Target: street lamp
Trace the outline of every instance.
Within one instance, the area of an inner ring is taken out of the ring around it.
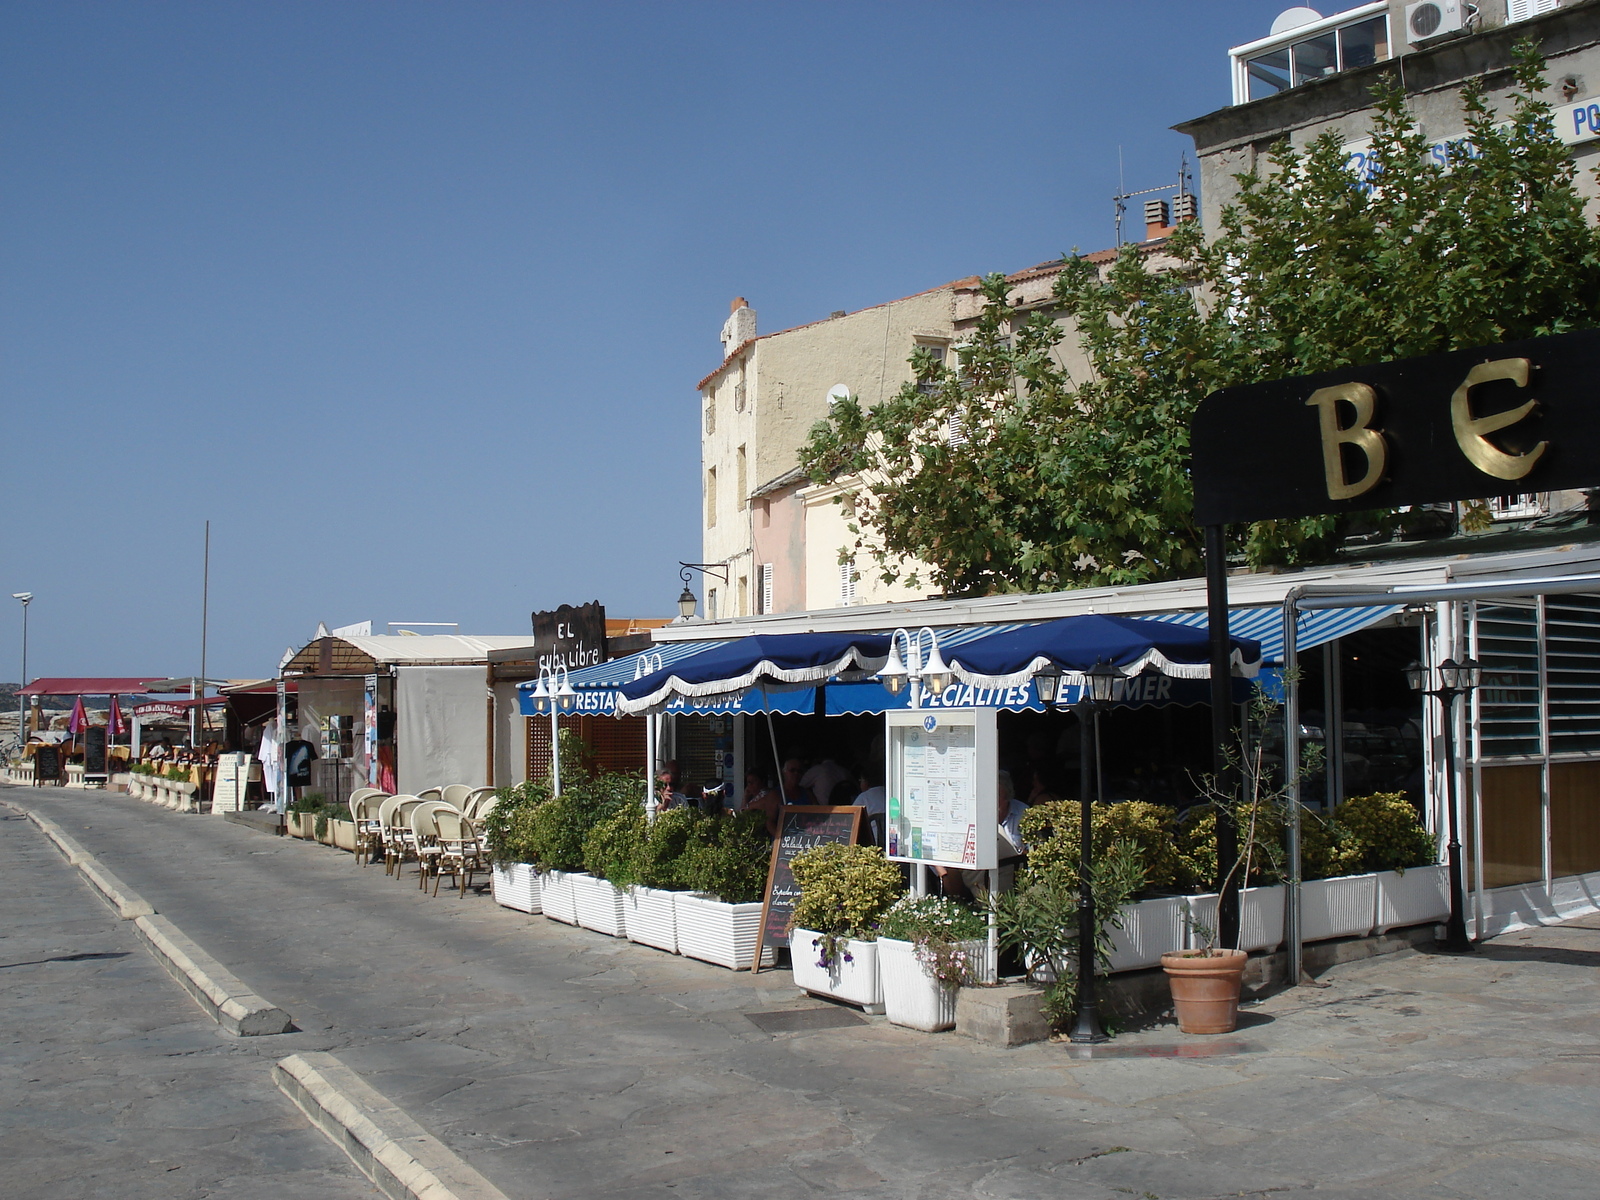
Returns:
[[[538,681],[532,695],[535,712],[542,714],[549,711],[551,719],[551,765],[552,793],[558,797],[561,793],[559,754],[559,713],[572,710],[577,695],[570,685],[565,665],[557,665],[554,669],[541,665]]]
[[[1101,660],[1085,674],[1086,686],[1079,704],[1080,742],[1080,806],[1078,966],[1077,973],[1077,1010],[1069,1041],[1080,1044],[1095,1044],[1109,1040],[1098,1015],[1096,988],[1096,940],[1097,924],[1092,887],[1092,833],[1091,758],[1093,762],[1093,782],[1098,785],[1101,779],[1099,755],[1098,723],[1101,709],[1109,704],[1121,675],[1111,663]],[[1060,672],[1055,670],[1056,677],[1039,689],[1042,700],[1047,688],[1053,696]],[[1036,684],[1046,674],[1035,675]]]
[[[1413,662],[1403,670],[1411,690],[1439,699],[1442,708],[1446,770],[1446,787],[1448,822],[1447,850],[1450,894],[1450,912],[1446,925],[1445,949],[1454,952],[1470,952],[1475,948],[1466,930],[1464,888],[1457,802],[1455,749],[1455,700],[1478,688],[1481,676],[1481,665],[1471,657],[1458,664],[1453,658],[1447,658],[1438,665],[1440,685],[1437,689],[1427,689],[1428,671],[1420,662]]]
[[[889,657],[876,677],[891,695],[897,696],[910,683],[910,707],[918,709],[927,690],[940,694],[953,682],[953,673],[944,660],[939,648],[937,636],[931,628],[923,626],[914,637],[907,629],[898,628],[892,632]],[[904,642],[905,652],[903,657],[899,648]]]
[[[21,678],[19,689],[18,754],[22,753],[26,746],[26,711],[27,701],[21,690],[27,686],[27,647],[28,607],[33,597],[32,592],[19,592],[11,595],[22,604],[22,645]]]
[[[683,588],[678,598],[679,620],[686,621],[694,619],[698,602],[691,585],[693,571],[718,578],[726,585],[729,579],[727,564],[688,563],[680,561],[680,577],[683,582]]]

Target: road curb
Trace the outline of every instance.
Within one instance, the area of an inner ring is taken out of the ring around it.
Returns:
[[[123,919],[133,921],[137,933],[168,973],[222,1028],[239,1037],[285,1033],[294,1028],[291,1015],[260,997],[124,883],[46,817],[6,801],[4,806],[24,815],[42,831]]]
[[[226,1030],[240,1037],[285,1033],[294,1027],[288,1013],[254,993],[236,977],[179,930],[168,918],[155,914],[137,916],[134,927],[175,980]]]
[[[417,1124],[407,1113],[374,1089],[329,1052],[304,1052],[278,1061],[273,1068],[274,1082],[352,1161],[391,1200],[507,1200],[506,1195]]]

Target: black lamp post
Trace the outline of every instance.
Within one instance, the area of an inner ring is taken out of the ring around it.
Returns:
[[[1112,698],[1114,684],[1121,674],[1110,664],[1101,660],[1086,675],[1085,695],[1078,705],[1080,725],[1080,821],[1078,966],[1076,1016],[1069,1040],[1078,1044],[1094,1044],[1109,1040],[1099,1019],[1096,989],[1096,944],[1097,922],[1092,887],[1092,810],[1091,783],[1098,783],[1100,776],[1097,731],[1100,711]],[[1041,700],[1046,686],[1053,692],[1055,680],[1040,687]],[[1093,761],[1093,776],[1091,780],[1091,757]]]
[[[1446,925],[1445,949],[1454,952],[1470,952],[1475,948],[1466,930],[1464,886],[1457,802],[1455,750],[1455,699],[1471,692],[1480,684],[1481,666],[1471,658],[1459,664],[1452,658],[1447,658],[1438,665],[1440,688],[1427,689],[1427,670],[1420,662],[1413,662],[1403,671],[1411,690],[1440,699],[1443,716],[1448,824],[1447,848],[1450,895],[1450,912]]]

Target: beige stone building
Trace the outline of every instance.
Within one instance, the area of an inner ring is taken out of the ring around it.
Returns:
[[[772,334],[758,334],[756,313],[743,298],[735,299],[721,333],[723,363],[698,384],[701,402],[703,561],[710,568],[700,614],[717,619],[928,598],[925,570],[920,587],[883,583],[880,567],[865,554],[856,557],[851,498],[860,482],[852,477],[814,485],[799,467],[800,449],[835,399],[849,394],[869,408],[891,397],[913,377],[908,359],[919,346],[953,360],[983,310],[983,296],[977,277],[969,277],[903,298]],[[1061,261],[1053,260],[1007,276],[1019,323],[1037,310],[1050,312]],[[1153,200],[1146,206],[1145,249],[1157,255],[1176,215],[1193,215],[1193,196],[1188,201]],[[1068,319],[1057,317],[1066,328],[1056,357],[1074,378],[1082,378],[1089,367]],[[1109,263],[1117,252],[1108,249],[1086,256],[1095,263]],[[917,564],[902,563],[902,577]]]

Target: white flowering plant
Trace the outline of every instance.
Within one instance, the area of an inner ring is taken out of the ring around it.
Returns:
[[[895,903],[884,915],[878,927],[879,937],[912,942],[918,959],[941,984],[947,987],[965,986],[976,982],[984,960],[983,951],[974,952],[969,943],[986,937],[986,919],[983,915],[948,897],[930,896],[906,896]]]

